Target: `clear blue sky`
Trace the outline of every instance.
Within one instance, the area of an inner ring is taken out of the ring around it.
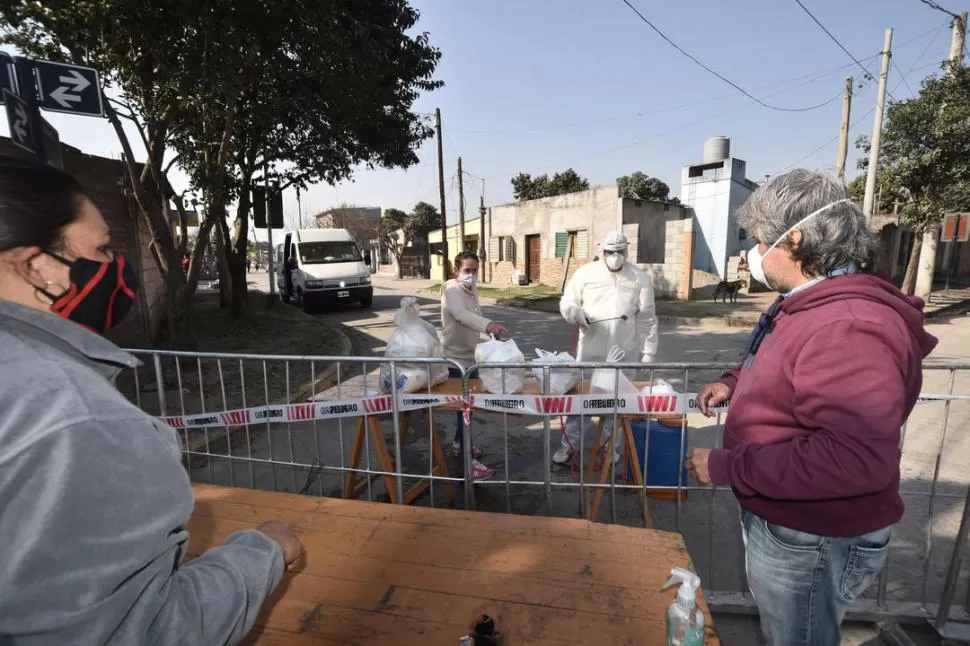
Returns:
[[[443,53],[437,76],[446,86],[418,100],[417,112],[442,111],[449,221],[454,221],[458,198],[453,181],[459,154],[467,172],[485,179],[486,205],[512,201],[510,177],[521,171],[538,174],[572,167],[595,186],[637,170],[662,178],[678,196],[681,165],[700,162],[704,139],[718,134],[731,137],[733,155],[748,162],[748,177],[756,181],[794,165],[816,168],[834,168],[844,75],[851,74],[860,82],[863,73],[792,0],[659,2],[655,0],[630,0],[641,12],[682,47],[758,98],[782,107],[806,107],[834,99],[825,107],[809,112],[778,112],[757,105],[671,48],[620,0],[495,0],[489,1],[411,0],[421,13],[419,27]],[[894,27],[894,65],[888,85],[896,99],[905,99],[947,54],[950,40],[949,17],[916,0],[802,0],[815,16],[877,77],[885,27]],[[420,164],[406,171],[359,171],[351,182],[313,187],[303,198],[304,215],[342,203],[409,209],[419,199],[438,205],[435,145],[431,140],[419,150]],[[91,153],[118,157],[121,148],[107,122],[53,114],[46,116],[60,131],[63,141]],[[856,90],[851,138],[870,133],[876,88],[875,80]],[[466,204],[475,213],[481,189],[479,180],[466,180]],[[970,0],[938,0],[953,13],[970,9]],[[295,195],[286,195],[287,214],[296,215]],[[858,155],[850,148],[850,174]]]

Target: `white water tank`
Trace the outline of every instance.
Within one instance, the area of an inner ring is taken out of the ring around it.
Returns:
[[[707,140],[704,145],[703,160],[704,164],[712,163],[728,159],[730,155],[730,138],[723,136],[716,136]]]

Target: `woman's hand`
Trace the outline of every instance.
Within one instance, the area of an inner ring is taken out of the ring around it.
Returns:
[[[499,323],[491,323],[486,327],[486,332],[488,335],[493,336],[497,339],[502,339],[508,336],[508,329],[503,325]]]

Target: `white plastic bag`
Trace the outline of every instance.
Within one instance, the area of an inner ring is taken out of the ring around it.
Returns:
[[[547,395],[561,395],[569,393],[582,379],[581,369],[549,368],[549,382]],[[539,381],[540,387],[544,387],[544,371],[542,366],[547,365],[561,366],[564,364],[575,363],[576,359],[567,352],[551,352],[536,348],[535,351],[538,358],[532,361],[533,366],[532,371],[534,376]]]
[[[435,358],[443,356],[443,350],[434,326],[421,318],[416,297],[404,297],[401,302],[401,308],[394,317],[395,329],[388,342],[385,354],[386,358]],[[444,382],[448,377],[448,367],[444,364],[409,364],[395,363],[398,393],[413,393]],[[382,364],[380,374],[380,383],[382,391],[386,393],[392,392],[392,372],[389,364]]]
[[[639,392],[631,381],[622,371],[608,368],[598,368],[593,371],[590,382],[590,393],[606,393],[618,395],[635,395]],[[608,363],[617,363],[621,362],[625,354],[618,346],[613,346],[607,357]]]
[[[495,394],[515,394],[521,392],[524,386],[525,376],[525,368],[494,368],[478,370],[483,387],[489,392]],[[513,339],[502,341],[493,337],[488,341],[476,345],[475,358],[476,363],[521,363],[525,361],[524,356]]]

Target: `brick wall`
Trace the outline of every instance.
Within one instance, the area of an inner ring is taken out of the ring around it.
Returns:
[[[106,336],[123,347],[149,347],[157,336],[165,316],[165,290],[164,279],[151,251],[152,238],[134,200],[125,195],[123,176],[124,169],[121,161],[84,154],[68,146],[62,146],[65,170],[76,178],[89,193],[111,229],[111,244],[136,268],[141,284],[135,306],[118,327]],[[0,138],[0,154],[21,157],[29,156],[11,144],[9,138]]]
[[[497,286],[504,286],[511,285],[513,276],[515,269],[515,264],[510,261],[501,261],[499,262],[489,262],[488,282],[492,285]]]

